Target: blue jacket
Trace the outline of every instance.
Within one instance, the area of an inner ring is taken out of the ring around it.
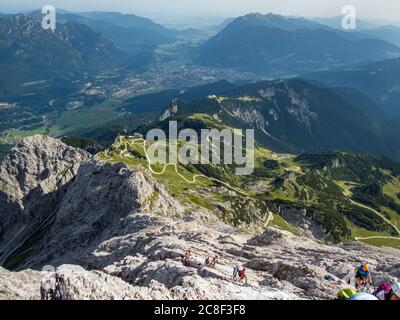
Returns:
[[[357,268],[357,276],[361,277],[362,278],[366,278],[368,277],[370,272],[369,270],[365,271],[362,269],[362,265],[359,265]]]

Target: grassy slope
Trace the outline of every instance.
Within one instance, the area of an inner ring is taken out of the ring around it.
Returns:
[[[292,156],[276,154],[265,148],[259,147],[255,152],[256,170],[267,172],[267,177],[259,176],[244,177],[235,180],[235,186],[243,188],[250,182],[263,180],[270,187],[267,200],[282,201],[292,203],[301,203],[308,206],[326,204],[326,200],[345,201],[346,196],[338,197],[339,191],[351,196],[351,187],[360,185],[356,182],[332,181],[330,186],[327,186],[327,190],[322,190],[320,185],[313,186],[307,185],[307,169]],[[202,207],[215,212],[217,207],[223,205],[224,201],[229,201],[226,196],[209,187],[215,186],[214,182],[201,178],[193,185],[178,177],[174,168],[170,165],[163,175],[154,175],[158,182],[164,185],[172,195],[184,203],[194,206]],[[121,143],[113,153],[108,154],[112,157],[106,157],[104,153],[99,156],[110,161],[122,162],[135,167],[147,168],[143,147],[139,145],[131,145],[128,149],[135,157],[134,159],[118,155],[124,147]],[[345,223],[352,235],[339,240],[348,241],[355,237],[390,236],[389,231],[377,232],[363,228],[344,218]],[[246,222],[250,213],[242,208],[245,202],[230,205],[236,213],[231,213],[227,221],[235,224],[239,221]],[[272,224],[280,228],[296,234],[297,230],[289,224],[280,216],[275,214]],[[194,175],[205,173],[192,166],[186,166],[178,165],[178,171],[190,180]],[[397,247],[397,240],[385,239],[370,239],[364,241],[367,243]],[[276,182],[276,177],[282,176],[286,177],[291,174],[295,175],[294,179],[277,187]],[[159,172],[164,168],[160,165],[153,165],[152,170]],[[325,183],[324,180],[318,181],[310,180],[308,183]],[[255,198],[263,192],[251,192]],[[203,119],[202,115],[195,115],[196,118]],[[121,141],[130,142],[129,138]],[[204,117],[208,122],[213,120]],[[275,167],[275,161],[280,165]],[[221,216],[221,211],[217,215]],[[269,167],[272,163],[272,168]]]
[[[384,236],[397,235],[393,228],[386,222],[372,211],[358,206],[349,199],[353,197],[353,189],[374,182],[382,184],[384,193],[400,203],[400,198],[396,196],[400,190],[399,165],[386,159],[377,159],[362,155],[357,155],[341,152],[334,152],[321,155],[298,157],[286,154],[277,154],[259,145],[255,153],[255,171],[253,176],[244,178],[237,182],[242,188],[250,182],[261,181],[267,186],[267,190],[262,192],[267,194],[267,199],[279,202],[284,202],[307,208],[318,222],[324,224],[336,241],[351,241],[354,237],[369,236]],[[196,113],[188,117],[203,123],[204,127],[221,129],[227,126],[208,115]],[[387,217],[395,226],[399,221],[400,215],[389,208],[381,207],[382,212],[387,212]],[[393,247],[393,241],[387,240],[388,245]],[[286,225],[280,221],[281,226]],[[359,219],[363,219],[361,225]]]

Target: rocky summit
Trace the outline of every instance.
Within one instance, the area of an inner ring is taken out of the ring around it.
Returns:
[[[276,227],[268,227],[259,232],[226,224],[209,210],[196,209],[175,198],[147,169],[140,170],[121,163],[102,160],[83,151],[69,146],[56,139],[40,136],[35,136],[21,140],[3,161],[0,167],[0,261],[0,299],[43,299],[47,300],[102,299],[308,299],[316,300],[334,299],[338,291],[349,286],[344,279],[349,270],[359,261],[367,261],[372,268],[375,285],[400,277],[400,251],[388,248],[377,248],[356,242],[332,245],[312,238],[302,237]],[[246,268],[247,281],[233,280],[232,270],[235,265]],[[205,266],[206,257],[216,257],[214,266]],[[182,258],[190,249],[191,257],[183,264]]]

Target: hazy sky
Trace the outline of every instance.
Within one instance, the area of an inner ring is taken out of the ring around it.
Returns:
[[[35,9],[40,8],[45,4],[50,4],[56,7],[74,11],[102,10],[127,12],[145,15],[175,14],[197,16],[217,16],[222,17],[235,16],[251,12],[260,12],[264,13],[271,12],[289,15],[306,16],[336,16],[341,14],[341,8],[345,5],[355,5],[359,17],[375,19],[400,20],[400,0],[49,0],[45,1],[35,0],[0,0],[0,10],[9,12]]]

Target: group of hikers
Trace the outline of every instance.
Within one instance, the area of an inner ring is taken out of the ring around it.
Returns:
[[[191,260],[192,256],[192,254],[191,250],[187,250],[182,256],[181,254],[181,261],[184,266],[189,266],[193,264]],[[213,257],[209,256],[206,258],[204,264],[208,267],[214,268],[217,262],[218,258],[217,254],[216,256]],[[202,265],[198,263],[196,263],[199,265]]]
[[[367,287],[373,287],[373,283],[372,279],[371,270],[367,263],[360,263],[357,267],[352,270],[346,277],[347,283],[351,285],[353,281],[355,289],[351,288],[346,288],[339,291],[337,295],[337,299],[342,300],[400,300],[400,282],[397,281],[389,283],[383,283],[371,293],[364,291]]]
[[[400,282],[395,281],[391,283],[383,283],[377,288],[374,288],[373,284],[371,270],[367,263],[363,262],[350,269],[350,272],[346,276],[344,280],[352,287],[342,289],[338,292],[337,297],[338,300],[400,300]],[[235,264],[233,267],[232,277],[233,281],[248,284],[246,269]],[[188,266],[192,265],[192,252],[188,250],[181,256],[181,260],[184,266]],[[205,260],[204,265],[208,267],[214,268],[218,260],[217,254],[215,257],[208,256]],[[324,277],[327,280],[333,280],[332,276],[328,275]],[[370,293],[366,292],[368,288],[373,288]],[[196,264],[201,265],[201,262]]]
[[[233,281],[237,282],[238,280],[241,284],[243,281],[246,285],[248,284],[247,279],[246,270],[245,268],[241,268],[237,265],[233,265]],[[191,250],[187,250],[182,256],[181,254],[181,261],[184,266],[188,266],[193,265],[193,264],[192,260],[191,262],[192,254]],[[204,264],[206,267],[215,268],[215,266],[218,260],[218,256],[216,254],[214,257],[208,256],[205,260]],[[202,264],[197,264],[200,265]]]

